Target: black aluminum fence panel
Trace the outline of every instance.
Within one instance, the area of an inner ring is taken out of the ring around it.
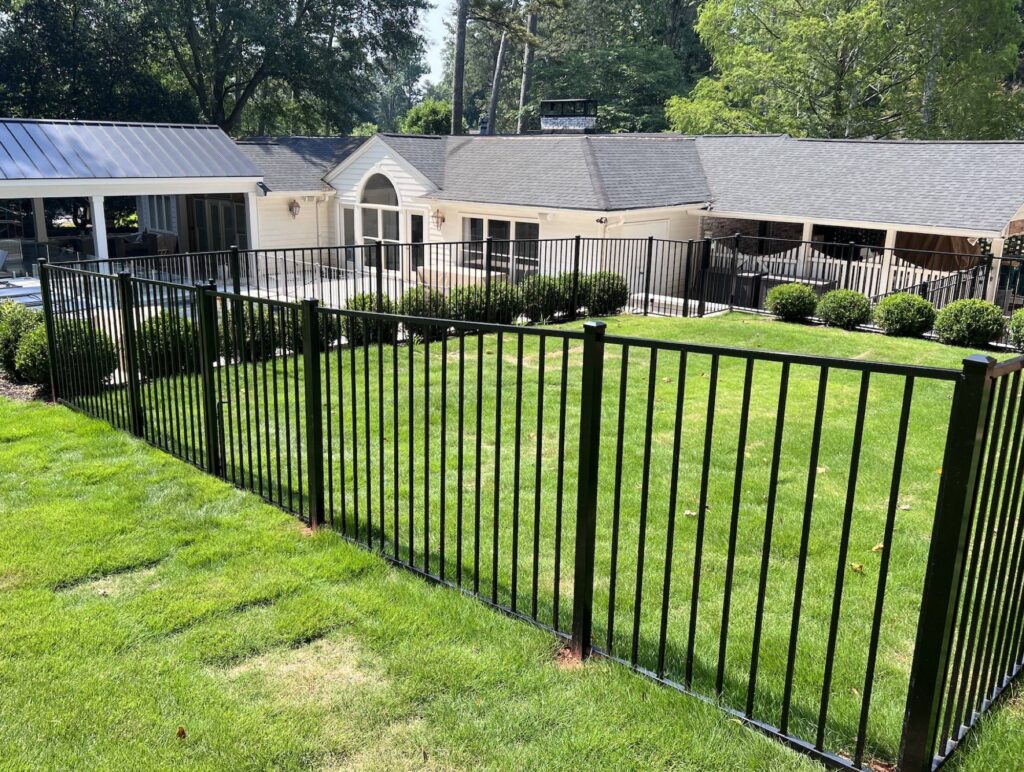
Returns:
[[[899,759],[905,769],[926,769],[943,760],[1020,669],[1024,647],[1024,516],[1019,514],[1024,450],[1023,359],[1001,364],[975,357],[958,371],[610,336],[598,322],[573,330],[321,308],[314,299],[298,303],[219,291],[214,280],[194,287],[47,265],[43,285],[56,396],[289,510],[314,527],[325,525],[419,574],[450,585],[569,638],[582,655],[593,649],[659,681],[716,702],[738,718],[830,764],[847,768]],[[695,255],[705,266],[712,256],[707,248]],[[383,291],[370,299],[383,308]]]

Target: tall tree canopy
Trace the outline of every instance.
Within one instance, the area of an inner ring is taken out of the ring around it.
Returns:
[[[233,131],[240,123],[245,109],[261,86],[270,82],[285,84],[297,97],[320,101],[326,122],[343,131],[349,129],[358,106],[374,92],[373,65],[417,45],[416,27],[419,11],[426,7],[425,0],[176,0],[145,0],[157,23],[176,66],[191,91],[205,119]]]
[[[1013,0],[708,0],[702,5],[696,30],[713,57],[714,73],[698,82],[689,96],[670,99],[665,112],[672,129],[690,133],[735,132],[787,132],[794,135],[837,137],[877,136],[982,138],[1014,136],[1021,125],[1022,95],[1006,85],[1016,69],[1024,31]]]

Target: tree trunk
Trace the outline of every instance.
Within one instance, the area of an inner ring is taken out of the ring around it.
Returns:
[[[537,26],[537,15],[534,11],[528,14],[527,27],[528,38],[524,46],[524,55],[518,118],[517,127],[517,134],[525,134],[527,129],[526,106],[528,101],[534,54],[534,47],[532,43],[532,36],[536,34]]]
[[[937,72],[941,51],[942,23],[941,19],[936,21],[931,44],[931,49],[928,66],[925,76],[922,92],[921,120],[924,131],[924,136],[931,137],[931,127],[933,116],[933,98],[937,83]]]
[[[451,135],[459,135],[463,133],[463,101],[465,66],[465,53],[469,0],[458,0],[452,91],[452,116]]]
[[[494,72],[488,110],[488,118],[487,133],[491,135],[495,134],[495,128],[498,96],[506,51],[508,34],[507,32],[503,32],[501,37],[494,68]]]

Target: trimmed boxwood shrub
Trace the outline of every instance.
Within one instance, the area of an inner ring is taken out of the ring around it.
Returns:
[[[196,372],[199,367],[198,348],[199,344],[196,330],[191,320],[171,311],[164,311],[145,320],[139,327],[136,333],[137,356],[140,371],[147,379],[176,374]]]
[[[387,343],[393,342],[397,339],[398,322],[378,323],[356,317],[342,316],[342,332],[350,345],[362,345],[366,343],[381,341]],[[378,311],[376,295],[369,293],[363,293],[354,296],[347,301],[346,308],[350,310],[365,311]],[[394,307],[390,299],[386,297],[381,297],[381,313],[394,313]]]
[[[40,324],[35,326],[20,339],[15,358],[15,374],[17,379],[29,383],[42,385],[50,383],[50,378],[47,339],[45,325]]]
[[[1018,350],[1024,351],[1024,307],[1014,312],[1009,323],[1009,335],[1012,342]]]
[[[488,302],[486,286],[482,284],[459,287],[451,291],[448,303],[448,309],[451,319],[472,322],[476,321],[503,324],[513,324],[523,313],[523,304],[520,290],[504,281],[492,282],[490,301],[490,315],[487,306]]]
[[[59,367],[66,375],[65,380],[66,388],[74,394],[91,394],[97,392],[118,367],[118,353],[111,338],[106,332],[83,320],[58,321],[55,333]]]
[[[817,316],[827,326],[850,330],[870,322],[872,315],[872,309],[869,299],[861,293],[846,289],[837,289],[825,293],[817,303]]]
[[[43,323],[43,317],[41,312],[12,301],[6,301],[0,304],[0,365],[11,377],[16,377],[16,369],[15,360],[17,349],[22,337],[36,327]]]
[[[773,314],[784,321],[795,322],[804,321],[814,315],[817,305],[818,297],[811,288],[804,284],[798,283],[779,284],[768,291],[765,303],[768,310]]]
[[[926,299],[912,293],[895,293],[884,298],[878,303],[873,312],[873,322],[888,335],[906,337],[919,337],[928,332],[934,326],[936,314],[934,305]]]
[[[320,328],[320,337],[317,347],[318,351],[322,352],[329,349],[340,337],[342,332],[343,322],[340,315],[336,314],[318,312],[318,321]],[[284,316],[284,321],[287,332],[286,346],[287,350],[302,353],[304,349],[301,310],[293,314],[289,309]]]
[[[558,277],[536,275],[529,277],[523,281],[519,288],[523,312],[531,322],[536,323],[546,321],[561,313],[567,313],[571,304],[571,273]],[[569,276],[569,282],[564,280]]]
[[[942,342],[955,345],[973,347],[984,346],[1003,335],[1005,328],[1005,321],[1000,308],[988,301],[977,299],[962,299],[945,306],[938,314],[935,321],[935,331]]]
[[[291,310],[273,310],[256,303],[242,302],[240,315],[236,315],[235,304],[229,302],[218,322],[219,331],[222,338],[222,353],[225,357],[240,361],[256,362],[273,358],[279,350],[289,350],[292,343],[292,326],[290,320]]]
[[[447,301],[442,293],[428,288],[417,287],[409,290],[403,295],[400,305],[401,315],[442,319],[447,318],[449,313]],[[420,340],[431,340],[439,338],[444,331],[441,327],[433,325],[406,322],[405,326],[408,334]]]
[[[626,279],[618,273],[605,271],[581,277],[580,282],[580,293],[582,304],[586,306],[589,315],[604,316],[618,313],[625,307],[629,299],[629,288]]]

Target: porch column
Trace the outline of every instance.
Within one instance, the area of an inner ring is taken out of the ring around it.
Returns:
[[[95,251],[95,258],[103,260],[108,259],[107,235],[105,219],[104,196],[92,196],[90,199],[90,205],[93,228],[93,235]]]
[[[813,237],[813,222],[804,222],[801,237],[801,245],[798,252],[797,269],[799,276],[806,276],[806,265],[810,250],[809,244]]]
[[[999,275],[1002,263],[1001,258],[1003,254],[1005,240],[1003,236],[992,239],[991,250],[992,260],[985,295],[985,299],[995,302],[999,283]]]
[[[44,199],[35,197],[32,201],[35,236],[36,243],[44,243],[48,242],[48,238],[44,203]]]
[[[877,285],[877,294],[884,294],[892,290],[893,282],[894,251],[898,231],[895,229],[887,229],[884,244],[880,279]]]
[[[245,197],[246,229],[248,240],[248,249],[260,249],[260,239],[258,222],[257,205],[258,195],[254,192],[246,192]]]

